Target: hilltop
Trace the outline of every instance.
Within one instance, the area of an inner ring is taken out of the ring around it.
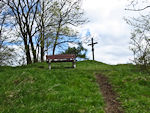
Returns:
[[[69,63],[62,63],[52,64],[52,70],[48,70],[48,65],[45,63],[38,63],[25,66],[15,67],[0,67],[0,111],[3,113],[34,113],[32,112],[41,113],[104,113],[106,105],[105,101],[98,84],[97,80],[96,75],[101,74],[107,77],[108,81],[111,85],[114,91],[117,95],[117,101],[121,103],[121,106],[126,113],[148,113],[150,110],[150,77],[148,73],[143,73],[139,71],[135,66],[130,64],[120,65],[109,65],[102,63],[94,61],[82,61],[77,63],[77,69],[68,68],[72,65]]]

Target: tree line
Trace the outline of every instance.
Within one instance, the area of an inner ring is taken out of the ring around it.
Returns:
[[[4,63],[14,55],[15,51],[12,47],[10,46],[14,44],[18,45],[22,45],[21,46],[25,53],[25,59],[27,64],[29,64],[34,63],[39,61],[43,62],[44,60],[44,55],[47,53],[45,52],[50,53],[54,55],[56,52],[56,48],[61,48],[61,49],[69,43],[79,43],[78,32],[75,28],[81,25],[82,25],[87,22],[87,20],[84,16],[84,12],[82,8],[81,9],[82,1],[83,0],[1,0],[0,3],[0,64]]]

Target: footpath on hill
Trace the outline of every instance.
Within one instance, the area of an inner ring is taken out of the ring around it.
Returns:
[[[122,107],[121,109],[121,104],[117,99],[117,95],[113,90],[112,86],[109,82],[107,77],[101,74],[97,74],[99,75],[96,75],[97,81],[100,87],[101,92],[104,98],[105,104],[106,104],[105,108],[105,112],[108,113],[124,113]]]

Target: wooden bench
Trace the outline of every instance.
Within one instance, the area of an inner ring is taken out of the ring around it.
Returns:
[[[62,54],[60,55],[46,55],[46,61],[47,61],[49,65],[49,69],[51,70],[51,63],[54,62],[72,62],[72,67],[75,68],[76,68],[76,58],[74,54]]]

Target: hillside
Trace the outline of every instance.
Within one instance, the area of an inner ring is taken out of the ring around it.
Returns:
[[[68,68],[72,65],[69,63],[64,63],[52,64],[52,71],[48,70],[48,65],[45,63],[39,63],[26,66],[16,67],[0,67],[0,112],[3,113],[104,113],[106,105],[96,79],[96,75],[101,74],[107,77],[109,82],[118,96],[117,99],[120,103],[125,113],[149,113],[150,109],[150,77],[148,73],[142,73],[136,69],[134,65],[119,65],[113,66],[94,61],[84,61],[80,62],[77,62],[77,69]]]

